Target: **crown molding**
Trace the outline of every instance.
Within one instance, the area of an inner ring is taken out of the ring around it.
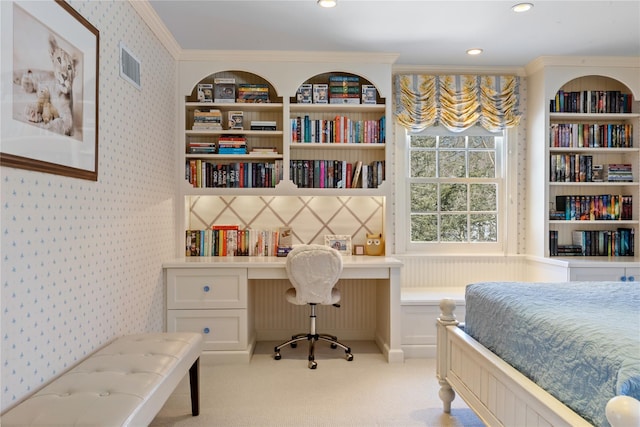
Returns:
[[[204,60],[213,61],[266,62],[300,62],[323,63],[329,62],[334,63],[360,63],[393,64],[400,55],[393,53],[348,52],[300,51],[280,51],[258,50],[254,51],[244,50],[239,51],[223,50],[182,50],[178,59],[182,61],[197,61]]]
[[[582,57],[574,56],[542,56],[533,60],[524,67],[528,76],[546,67],[598,67],[621,68],[640,68],[640,56],[636,57],[617,57],[597,56],[599,57],[589,56]]]
[[[467,74],[480,75],[514,75],[522,77],[526,75],[524,67],[503,67],[461,66],[431,66],[409,65],[394,65],[392,68],[392,74],[421,74],[440,75],[459,74],[463,75]]]
[[[138,14],[172,56],[174,60],[178,60],[182,49],[147,0],[129,0],[129,4],[135,9]]]

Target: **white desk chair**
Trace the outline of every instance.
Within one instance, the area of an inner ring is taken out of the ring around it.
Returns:
[[[314,355],[314,348],[316,341],[322,340],[330,343],[332,348],[342,347],[345,351],[347,361],[354,360],[350,348],[337,341],[337,337],[325,334],[317,334],[316,329],[316,318],[315,309],[317,304],[339,306],[340,296],[339,290],[333,287],[337,283],[343,267],[341,254],[336,250],[324,245],[303,245],[295,247],[287,256],[286,263],[287,276],[294,287],[287,290],[285,296],[288,302],[298,305],[304,305],[309,304],[311,308],[309,333],[295,335],[289,340],[275,347],[275,360],[281,360],[280,350],[289,345],[295,349],[298,341],[309,340],[308,368],[313,369],[317,368]]]

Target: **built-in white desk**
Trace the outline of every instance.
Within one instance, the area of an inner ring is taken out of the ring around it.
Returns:
[[[285,302],[284,293],[278,290],[276,295],[265,295],[262,291],[290,287],[285,270],[285,258],[271,257],[184,257],[163,263],[166,293],[166,331],[197,331],[203,334],[205,341],[205,351],[203,355],[219,361],[250,361],[257,339],[255,318],[277,316],[280,312],[265,307],[265,299],[277,304],[292,305]],[[365,304],[358,306],[359,302],[349,304],[349,310],[369,311],[375,325],[374,338],[379,348],[389,362],[402,362],[404,358],[401,342],[400,272],[402,261],[389,257],[347,256],[343,258],[343,269],[339,283],[343,294],[340,310],[345,310],[350,287],[365,289],[371,296]],[[284,341],[289,337],[277,331],[258,337]],[[306,319],[303,331],[308,328],[308,318]],[[303,325],[288,325],[297,329]],[[349,333],[349,326],[345,325],[343,329]]]

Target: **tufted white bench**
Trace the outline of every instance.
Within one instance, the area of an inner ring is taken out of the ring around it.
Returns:
[[[122,337],[105,346],[59,377],[29,398],[12,408],[0,418],[2,427],[32,425],[57,425],[61,426],[82,425],[105,426],[146,426],[151,422],[188,371],[190,378],[192,415],[199,415],[199,359],[202,349],[202,336],[197,333],[149,333]]]

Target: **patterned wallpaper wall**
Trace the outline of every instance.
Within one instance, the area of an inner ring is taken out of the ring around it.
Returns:
[[[70,1],[71,5],[100,31],[99,114],[99,180],[94,182],[4,167],[0,169],[1,185],[1,295],[0,411],[13,405],[114,337],[123,334],[144,331],[160,331],[163,326],[162,262],[174,256],[174,144],[176,64],[127,1]],[[118,45],[121,41],[141,60],[142,88],[140,92],[119,77]],[[7,94],[3,92],[1,102],[8,102]]]
[[[521,108],[524,114],[517,129],[517,135],[516,139],[517,149],[517,163],[516,167],[517,183],[517,197],[514,199],[517,204],[517,245],[516,249],[518,254],[522,254],[526,253],[526,240],[525,242],[527,212],[525,208],[526,204],[526,178],[527,174],[526,165],[527,144],[526,135],[528,124],[526,109],[528,94],[527,78],[521,77],[520,98],[520,102]]]

